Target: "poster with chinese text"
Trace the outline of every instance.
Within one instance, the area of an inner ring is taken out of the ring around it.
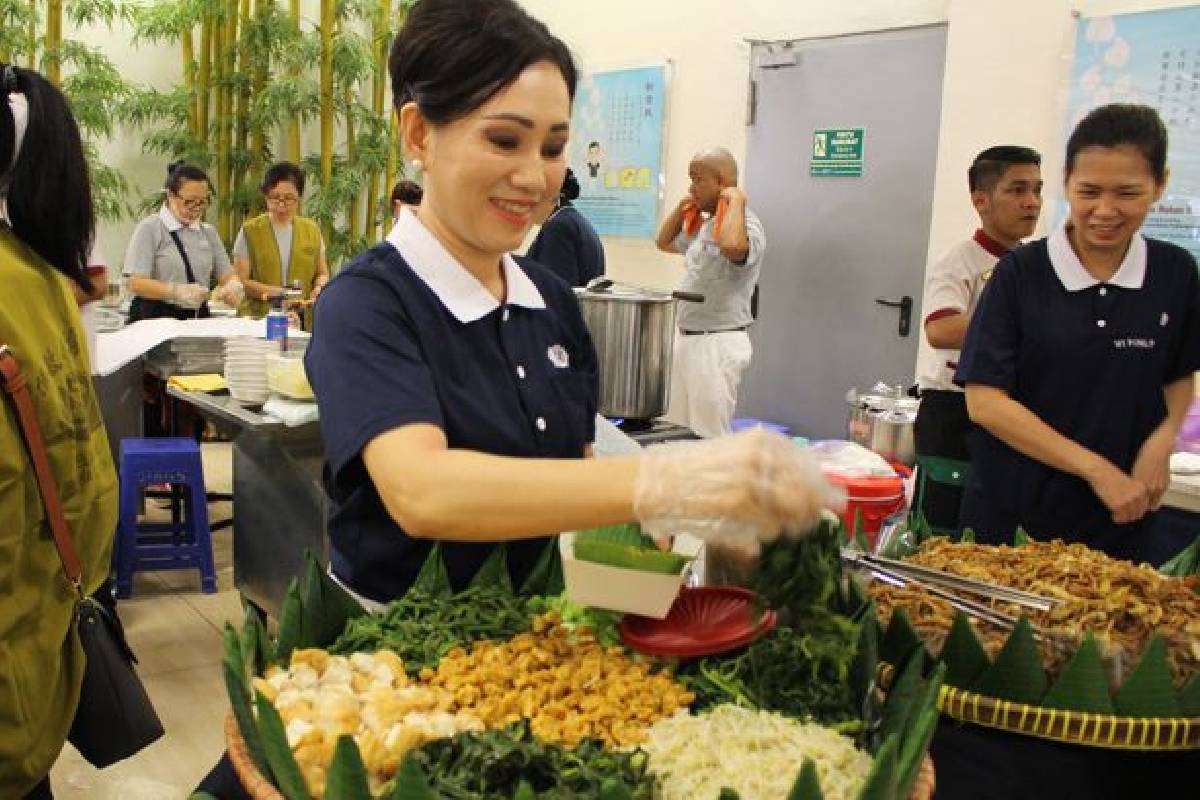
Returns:
[[[580,183],[581,193],[574,206],[591,222],[599,235],[638,238],[653,238],[656,233],[664,130],[666,70],[659,66],[592,73],[583,77],[576,94],[571,123],[570,165]]]

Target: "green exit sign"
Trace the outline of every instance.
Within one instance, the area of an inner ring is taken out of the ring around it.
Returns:
[[[815,129],[813,136],[810,169],[811,176],[844,176],[859,177],[863,174],[864,128]]]

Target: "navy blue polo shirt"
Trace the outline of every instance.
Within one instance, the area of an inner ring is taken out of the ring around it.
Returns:
[[[388,514],[363,464],[362,450],[374,437],[407,424],[430,423],[444,430],[449,446],[509,457],[580,458],[593,438],[598,392],[598,371],[595,353],[572,290],[541,266],[504,257],[508,301],[501,305],[433,237],[407,208],[388,239],[346,265],[318,298],[314,331],[304,362],[317,398],[326,460],[324,478],[330,501],[331,566],[336,576],[361,595],[384,603],[404,593],[415,579],[433,543],[409,537]],[[463,589],[496,545],[484,543],[443,542],[451,584]],[[508,562],[516,586],[523,582],[547,543],[545,537],[509,543]]]
[[[985,384],[1002,389],[1062,435],[1103,456],[1125,472],[1130,471],[1140,447],[1166,416],[1163,387],[1200,370],[1200,289],[1195,262],[1187,251],[1168,243],[1136,236],[1121,267],[1109,282],[1097,282],[1083,268],[1061,228],[1050,237],[1013,250],[1000,260],[984,291],[966,336],[956,377],[957,384]],[[980,541],[1006,544],[1019,524],[1035,537],[1080,541],[1122,557],[1136,557],[1133,526],[1119,526],[1085,481],[1024,456],[978,426],[967,436],[973,467],[964,492],[961,524],[974,530]]]
[[[605,273],[605,258],[602,243],[589,222],[568,201],[547,219],[527,252],[527,256],[546,266],[571,286],[584,286],[591,280]]]

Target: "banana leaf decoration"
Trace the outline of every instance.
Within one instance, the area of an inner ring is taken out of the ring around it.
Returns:
[[[365,613],[310,557],[304,576],[290,585],[281,616],[279,635],[272,642],[255,612],[250,610],[240,635],[232,626],[226,626],[224,670],[233,713],[256,767],[290,800],[320,800],[311,798],[287,741],[283,723],[272,704],[260,693],[251,694],[249,679],[270,663],[286,664],[293,649],[328,647],[348,623]],[[872,770],[859,800],[906,800],[926,752],[938,715],[936,704],[946,667],[928,668],[928,654],[916,648],[898,682],[903,686],[890,692],[881,706],[876,699],[879,657],[889,637],[881,632],[876,616],[859,610],[858,650],[848,679],[862,699],[866,730],[884,734],[864,737],[867,748],[876,755]],[[361,800],[370,796],[361,753],[351,737],[342,737],[337,744],[323,800]],[[438,797],[434,782],[411,751],[387,789],[386,800],[433,800]],[[562,573],[557,540],[551,539],[529,578],[520,588],[520,595],[562,592]],[[435,543],[412,590],[450,598],[451,590],[440,547]],[[470,583],[472,587],[501,587],[516,594],[507,569],[506,547],[497,546]],[[805,762],[788,797],[823,800],[814,764]],[[614,780],[604,784],[598,800],[631,800],[634,796],[623,782]],[[527,783],[517,791],[517,796],[538,800],[538,793]],[[827,598],[833,608],[846,601],[844,596]],[[892,647],[912,638],[891,635]]]

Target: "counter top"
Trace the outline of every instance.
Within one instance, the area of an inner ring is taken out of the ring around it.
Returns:
[[[166,391],[169,395],[196,408],[199,413],[216,422],[254,431],[278,439],[320,439],[319,425],[315,422],[289,428],[279,419],[259,412],[253,407],[243,405],[229,395],[183,390],[167,384]]]

